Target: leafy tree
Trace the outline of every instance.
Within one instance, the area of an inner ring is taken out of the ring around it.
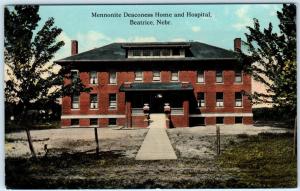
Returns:
[[[90,91],[84,87],[79,79],[74,83],[70,84],[61,90],[61,86],[63,83],[63,77],[68,73],[70,66],[63,67],[57,73],[58,66],[54,63],[50,62],[56,52],[64,45],[64,41],[57,41],[56,39],[62,30],[54,25],[54,18],[49,18],[39,30],[37,29],[40,18],[38,13],[39,6],[25,5],[18,5],[13,7],[5,7],[5,13],[4,32],[5,36],[4,41],[5,48],[4,53],[6,69],[6,74],[9,78],[5,84],[5,94],[6,102],[14,103],[18,104],[21,113],[18,117],[18,121],[26,130],[32,155],[35,157],[35,153],[31,142],[29,129],[30,125],[28,118],[28,107],[33,104],[45,109],[59,97],[62,95],[70,95],[76,91]]]
[[[261,29],[259,21],[254,18],[254,27],[247,27],[249,34],[245,33],[247,41],[245,44],[248,49],[247,53],[241,53],[240,56],[245,71],[253,76],[255,80],[260,82],[266,86],[267,94],[255,92],[255,93],[249,95],[253,103],[272,103],[275,107],[282,111],[288,112],[295,117],[296,113],[296,22],[296,6],[293,4],[284,4],[282,10],[277,12],[277,16],[280,22],[279,27],[280,31],[279,33],[273,32],[273,27],[272,23],[269,23],[268,27],[262,30]]]

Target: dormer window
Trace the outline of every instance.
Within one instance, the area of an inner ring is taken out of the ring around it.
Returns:
[[[163,49],[162,52],[162,56],[170,56],[170,50],[168,49]]]
[[[173,58],[171,57],[178,58],[184,58],[185,56],[185,49],[181,48],[177,47],[179,48],[145,48],[137,49],[139,48],[130,49],[126,50],[128,51],[127,54],[128,58]]]

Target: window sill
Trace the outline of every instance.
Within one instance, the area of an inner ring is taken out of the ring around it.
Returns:
[[[79,108],[71,108],[71,112],[73,109],[74,111],[79,110],[81,109]]]
[[[117,110],[117,108],[113,108],[111,107],[107,109],[113,111]]]
[[[196,84],[200,84],[201,85],[205,84],[205,82],[196,82]]]
[[[98,110],[100,108],[90,108],[90,110]]]
[[[110,83],[106,85],[116,86],[118,84],[116,83]]]
[[[70,125],[70,127],[80,127],[80,125]]]
[[[236,106],[233,108],[243,108],[243,106]]]

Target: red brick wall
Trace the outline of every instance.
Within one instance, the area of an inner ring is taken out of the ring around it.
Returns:
[[[114,64],[97,64],[97,68],[91,68],[92,65],[97,63],[81,63],[77,66],[80,72],[80,77],[83,83],[88,87],[92,87],[93,89],[90,93],[98,93],[98,109],[91,110],[90,108],[89,93],[80,93],[80,109],[71,109],[71,97],[64,97],[62,100],[62,114],[65,115],[71,114],[76,115],[87,115],[85,114],[104,115],[114,114],[121,115],[125,115],[125,92],[119,92],[120,85],[127,81],[132,82],[134,81],[134,73],[137,69],[136,65],[145,66],[145,68],[139,68],[139,70],[143,70],[143,82],[152,82],[152,71],[155,69],[161,71],[161,82],[169,82],[171,78],[171,74],[170,69],[179,70],[179,80],[182,81],[192,82],[194,89],[194,97],[195,99],[198,92],[205,92],[206,103],[206,107],[200,109],[201,113],[220,113],[224,112],[229,113],[251,113],[252,111],[251,104],[247,97],[243,97],[243,107],[239,108],[234,108],[235,100],[235,92],[239,92],[243,90],[247,92],[251,92],[251,79],[249,75],[243,74],[243,82],[240,84],[234,84],[234,64],[221,62],[219,63],[194,63],[196,64],[188,63],[128,63],[128,65],[123,65],[126,63]],[[175,126],[189,126],[189,110],[192,111],[195,106],[185,100],[183,104],[185,108],[185,114],[181,120],[174,118],[174,122]],[[117,93],[117,110],[109,110],[109,93]],[[224,104],[224,108],[215,108],[216,103],[215,102],[216,92],[223,92]],[[89,71],[94,71],[92,70],[98,71],[98,85],[89,85]],[[223,75],[224,83],[220,84],[215,84],[215,74],[216,68],[223,69]],[[197,69],[203,67],[205,74],[205,83],[201,84],[197,83]],[[117,84],[115,85],[109,84],[109,70],[117,71]],[[145,126],[139,117],[132,120],[134,126]],[[215,118],[206,117],[206,125],[215,124]],[[100,119],[99,126],[104,127],[108,125],[108,119]],[[230,124],[234,123],[234,117],[229,118],[224,118],[224,124]],[[244,124],[252,124],[252,117],[244,117]],[[125,125],[125,119],[120,117],[117,121],[118,125]],[[62,120],[62,126],[67,126],[70,124],[69,120]],[[80,124],[84,125],[88,122],[80,120]],[[70,83],[70,80],[65,80],[65,84]]]

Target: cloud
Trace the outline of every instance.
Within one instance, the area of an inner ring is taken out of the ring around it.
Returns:
[[[237,22],[232,25],[232,27],[239,31],[246,28],[246,26],[248,26],[252,24],[252,21],[248,15],[249,10],[249,6],[247,5],[243,6],[240,7],[240,8],[235,11],[235,15],[237,16],[238,20]]]
[[[198,32],[202,29],[198,26],[194,26],[190,29],[194,32]]]
[[[241,19],[245,19],[247,17],[248,9],[249,11],[249,7],[250,6],[247,5],[243,6],[236,10],[235,13],[236,16]]]
[[[159,41],[155,38],[157,37],[150,36],[146,37],[137,36],[133,37],[128,38],[127,42],[156,42]]]
[[[182,38],[176,38],[169,40],[172,42],[183,42],[188,41],[186,39]]]
[[[88,32],[84,34],[80,33],[79,32],[76,36],[77,41],[78,39],[79,45],[79,51],[82,52],[87,51],[91,49],[96,48],[102,45],[107,44],[113,41],[112,40],[112,39],[104,34],[96,31],[88,31]]]

